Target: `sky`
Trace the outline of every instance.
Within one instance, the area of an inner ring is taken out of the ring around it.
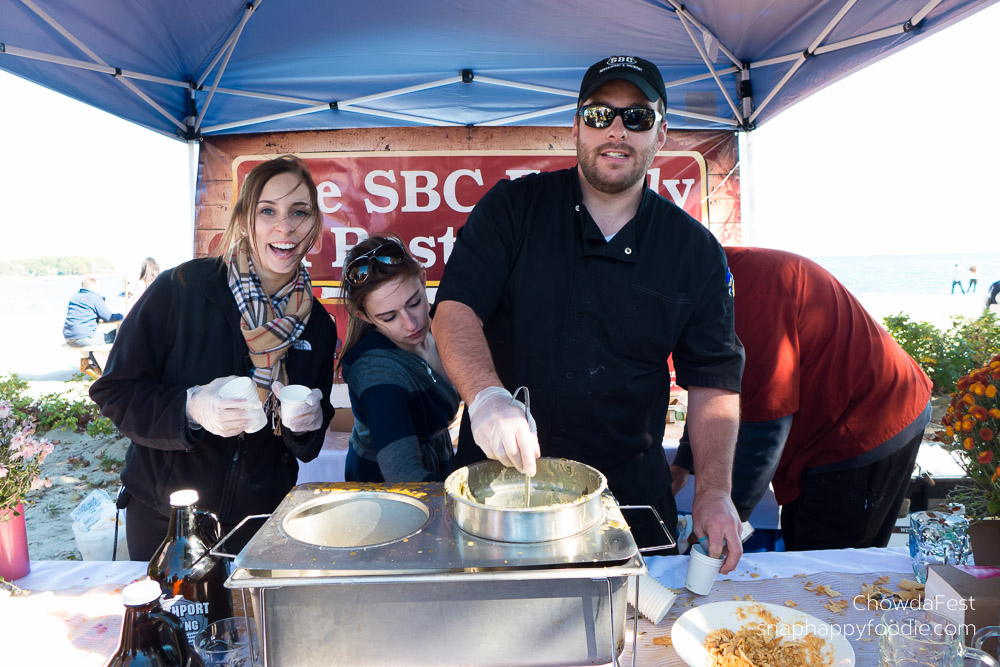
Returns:
[[[995,5],[835,84],[787,110],[750,134],[750,152],[742,154],[743,195],[751,194],[752,215],[744,230],[744,243],[778,248],[813,256],[1000,251],[1000,218],[987,199],[1000,171],[1000,136],[992,128],[1000,97],[1000,87],[988,68],[1000,26],[1000,5]],[[137,274],[142,258],[153,255],[164,269],[191,257],[192,241],[187,146],[0,71],[0,193],[5,201],[0,261],[56,255],[82,255],[111,259],[119,270]]]

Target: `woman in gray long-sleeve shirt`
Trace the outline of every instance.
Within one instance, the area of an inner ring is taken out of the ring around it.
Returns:
[[[346,480],[366,482],[403,482],[442,481],[452,469],[453,447],[448,428],[457,411],[459,398],[443,370],[430,329],[430,308],[426,294],[424,269],[394,236],[373,236],[354,247],[345,262],[343,295],[351,315],[340,367],[348,387],[355,419],[345,470]]]

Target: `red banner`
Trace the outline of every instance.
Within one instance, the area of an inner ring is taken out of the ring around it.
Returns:
[[[480,197],[500,179],[513,179],[529,173],[567,168],[576,164],[575,151],[476,152],[413,152],[306,153],[300,155],[307,163],[316,182],[324,229],[321,239],[306,258],[314,286],[323,288],[320,296],[327,305],[337,301],[344,259],[349,250],[368,235],[385,231],[395,232],[406,242],[412,254],[427,267],[429,287],[437,287],[459,229]],[[648,174],[661,193],[704,224],[707,220],[705,159],[699,152],[659,152]],[[243,156],[233,160],[234,195],[248,171],[271,156]]]

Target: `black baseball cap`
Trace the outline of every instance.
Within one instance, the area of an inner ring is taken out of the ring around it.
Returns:
[[[620,79],[628,81],[638,87],[651,102],[661,98],[666,107],[666,93],[662,76],[656,65],[642,58],[634,56],[611,56],[596,63],[588,69],[582,80],[578,101],[578,105],[583,103],[587,99],[601,86],[611,80]]]

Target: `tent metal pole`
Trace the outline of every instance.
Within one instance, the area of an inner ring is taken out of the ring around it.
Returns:
[[[681,4],[675,0],[668,0],[669,4],[673,7],[678,16],[685,18],[701,32],[713,38],[719,46],[719,50],[725,55],[739,68],[743,68],[743,61],[733,54],[718,38],[715,34],[701,23]]]
[[[694,76],[681,79],[664,82],[665,88],[669,89],[673,87],[681,86],[690,83],[706,80],[713,77],[711,71],[708,73]],[[730,66],[722,69],[714,70],[715,75],[723,75],[732,74],[741,71],[740,67]]]
[[[920,24],[926,16],[940,4],[941,0],[930,0],[927,4],[910,19],[910,23],[915,26]]]
[[[244,14],[232,35],[229,41],[229,47],[226,49],[224,58],[216,73],[212,86],[210,87],[207,99],[201,107],[195,122],[194,129],[195,133],[199,132],[206,112],[212,101],[219,83],[225,71],[229,61],[237,45],[242,32],[254,9],[254,5],[250,5],[245,9]]]
[[[559,113],[574,111],[576,110],[576,104],[572,103],[535,111],[483,122],[475,125],[482,127],[502,126],[522,121]],[[574,93],[575,97],[579,93]]]
[[[482,83],[524,90],[544,93],[575,98],[579,95],[579,91],[572,91],[544,86],[514,82],[506,80],[483,76],[475,75],[474,80],[475,83]]]
[[[198,169],[199,141],[191,139],[187,141],[188,147],[189,189],[189,219],[190,227],[191,251],[190,258],[195,258],[196,248],[197,183]]]
[[[817,55],[832,52],[857,45],[890,37],[904,33],[905,31],[902,25],[899,25],[845,40],[818,47],[813,54]]]
[[[800,55],[789,70],[758,106],[750,118],[752,122],[798,70],[806,60],[807,56],[811,57],[815,50],[836,26],[853,6],[857,0],[847,0],[835,16],[824,28],[812,43],[806,53]]]
[[[740,126],[740,122],[732,118],[724,118],[693,112],[678,110],[667,107],[666,111],[666,115],[670,115],[725,124],[737,128]]]
[[[217,132],[228,129],[288,118],[324,111],[330,111],[330,105],[326,103],[320,105],[264,116],[211,126],[202,128],[202,133]]]
[[[101,58],[39,7],[31,0],[19,0],[29,9],[67,40],[95,62],[101,65],[110,66]],[[185,126],[151,98],[140,90],[135,84],[119,75],[119,71],[116,67],[113,72],[115,79],[181,130],[186,130]]]
[[[454,122],[425,118],[412,115],[353,106],[345,106],[345,104],[338,104],[338,110],[351,112],[410,122],[415,122],[427,125],[437,126],[458,127],[464,126],[463,124]]]
[[[244,13],[233,32],[231,32],[229,36],[220,48],[212,60],[202,73],[196,80],[195,87],[200,88],[222,56],[227,50],[235,39],[237,39],[247,19],[257,8],[263,0],[255,0],[252,4],[244,7]]]
[[[725,87],[715,70],[713,64],[708,57],[702,45],[695,36],[690,27],[684,14],[679,12],[678,15],[682,25],[689,36],[698,53],[715,81],[725,100],[732,110],[735,118],[743,120],[743,116],[732,100]]]
[[[189,83],[141,73],[129,70],[123,70],[109,65],[105,65],[43,53],[5,44],[4,52],[9,55],[35,60],[111,75],[115,75],[130,79],[135,79],[183,88],[189,88]]]
[[[392,90],[346,100],[338,101],[338,107],[341,108],[397,96],[413,92],[417,92],[430,89],[461,82],[462,80],[461,76],[455,76],[430,82]]]

